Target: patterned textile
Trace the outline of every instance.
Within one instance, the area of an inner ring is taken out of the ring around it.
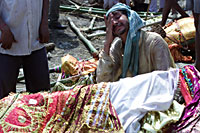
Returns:
[[[186,66],[181,69],[180,68],[179,81],[179,87],[184,98],[186,103],[187,106],[192,100],[194,98],[195,92],[197,93],[200,88],[200,73],[196,70],[194,66],[190,65],[189,65],[187,66]]]
[[[53,92],[55,93],[43,92],[32,94],[25,93],[21,94],[13,94],[1,100],[0,101],[0,133],[13,131],[14,132],[77,132],[93,132],[97,131],[108,132],[115,131],[119,132],[123,132],[123,129],[121,125],[117,115],[109,99],[109,88],[106,83],[97,84],[86,86],[77,86],[72,90]]]
[[[168,45],[168,47],[175,62],[194,62],[194,58],[193,60],[192,56],[187,56],[182,54],[181,51],[180,45],[179,45],[175,43],[173,44]]]
[[[84,60],[80,61],[78,60],[74,57],[68,54],[67,55],[61,58],[62,65],[61,67],[61,71],[63,72],[67,75],[78,75],[78,74],[82,75],[86,75],[95,71],[98,63],[98,60],[94,58],[93,58],[89,60]]]
[[[192,66],[187,66],[180,70],[180,86],[182,94],[185,100],[187,105],[185,108],[181,118],[175,125],[174,130],[177,132],[200,132],[200,73]]]
[[[194,62],[194,58],[193,60],[191,53],[189,57],[189,55],[185,55],[180,51],[184,50],[187,51],[189,50],[194,52],[195,46],[195,34],[196,32],[194,24],[194,18],[192,17],[186,17],[173,22],[171,22],[165,25],[163,28],[166,33],[165,41],[168,43],[168,46],[173,57],[175,62]]]
[[[162,111],[151,111],[146,114],[144,118],[140,121],[141,125],[140,133],[149,132],[157,132],[166,131],[171,123],[173,123],[177,122],[180,118],[184,108],[184,105],[179,104],[179,103],[174,100],[172,104],[168,110]]]

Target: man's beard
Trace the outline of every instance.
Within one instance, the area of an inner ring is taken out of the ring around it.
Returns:
[[[113,35],[119,37],[125,33],[127,29],[126,25],[125,24],[121,24],[120,26],[124,26],[119,28],[124,28],[119,30],[120,31],[115,32],[115,28],[117,28],[117,26],[114,26],[113,29],[114,33],[113,31]]]
[[[124,29],[121,29],[123,30],[116,32],[118,33],[113,32],[113,35],[119,37],[125,33],[126,31],[125,27]],[[113,31],[115,31],[114,29]]]

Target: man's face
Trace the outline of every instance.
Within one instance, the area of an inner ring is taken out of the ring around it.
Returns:
[[[113,23],[114,21],[113,28],[113,32],[114,36],[122,37],[120,36],[124,35],[124,33],[128,32],[129,28],[129,24],[127,16],[121,13],[123,12],[120,11],[114,11],[116,12],[112,12],[113,16]]]

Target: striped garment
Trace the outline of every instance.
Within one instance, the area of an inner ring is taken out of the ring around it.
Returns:
[[[93,85],[85,86],[78,86],[71,90],[63,91],[59,91],[51,93],[46,92],[42,92],[34,94],[22,93],[24,94],[13,94],[1,100],[0,101],[0,133],[12,131],[17,132],[69,132],[93,132],[97,131],[108,132],[115,131],[120,132],[124,132],[114,108],[111,104],[109,97],[109,86],[105,83],[101,83]]]

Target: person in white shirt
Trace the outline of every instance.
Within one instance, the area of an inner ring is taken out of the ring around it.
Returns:
[[[0,3],[0,58],[1,62],[0,69],[0,98],[7,96],[11,92],[16,92],[16,85],[17,79],[19,72],[20,67],[23,67],[25,77],[26,85],[26,90],[30,92],[36,92],[42,90],[49,90],[50,86],[48,64],[46,53],[46,50],[43,44],[44,43],[48,42],[49,38],[48,23],[48,8],[49,0],[41,0],[37,1],[33,0],[1,0]]]

